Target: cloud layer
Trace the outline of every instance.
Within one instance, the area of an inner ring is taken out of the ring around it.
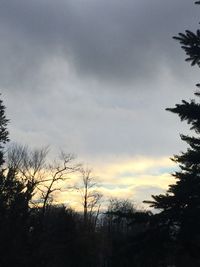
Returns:
[[[1,83],[3,87],[15,88],[19,86],[19,90],[26,86],[26,90],[32,90],[39,80],[44,78],[41,74],[42,67],[50,58],[61,57],[70,63],[70,67],[74,68],[78,75],[87,76],[93,79],[124,83],[131,81],[156,78],[162,64],[168,64],[173,68],[180,65],[176,60],[180,55],[172,44],[171,36],[175,34],[186,27],[194,28],[198,21],[197,8],[186,0],[181,2],[177,0],[162,2],[158,0],[145,1],[133,0],[135,1],[126,0],[122,2],[118,0],[107,1],[75,0],[59,0],[29,1],[21,0],[17,1],[9,0],[1,2],[0,15],[0,33],[2,42],[0,46],[1,66]]]
[[[191,69],[184,61],[184,54],[171,37],[184,29],[196,29],[198,22],[198,8],[186,0],[181,1],[175,0],[164,1],[156,0],[123,0],[100,1],[94,0],[29,0],[3,0],[0,5],[0,87],[7,110],[7,114],[11,121],[9,128],[12,140],[36,146],[51,145],[53,151],[61,148],[69,152],[74,152],[91,165],[116,158],[155,157],[168,157],[184,148],[179,138],[179,133],[187,131],[185,125],[180,124],[179,119],[164,111],[166,107],[170,107],[184,98],[192,98],[193,86],[197,81],[197,69]],[[138,190],[142,196],[144,188]],[[144,176],[141,181],[145,180]]]

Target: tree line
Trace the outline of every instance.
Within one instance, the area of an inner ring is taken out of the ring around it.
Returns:
[[[181,139],[188,144],[188,149],[184,152],[174,156],[172,160],[178,164],[178,170],[172,174],[176,180],[175,184],[170,185],[166,193],[152,196],[152,200],[143,201],[154,208],[158,212],[143,211],[139,210],[128,200],[111,199],[107,208],[104,212],[100,214],[100,208],[102,195],[95,188],[95,180],[90,170],[75,162],[73,155],[62,153],[60,161],[46,165],[47,148],[39,150],[31,150],[27,147],[14,145],[5,153],[4,145],[9,141],[9,134],[7,128],[8,121],[5,114],[5,107],[0,99],[0,266],[4,267],[17,266],[62,267],[66,266],[73,267],[127,267],[131,266],[142,267],[183,267],[187,266],[194,267],[200,266],[200,136],[200,104],[197,99],[200,95],[200,91],[198,90],[194,93],[196,98],[188,101],[184,100],[173,108],[168,108],[167,110],[178,115],[182,121],[186,121],[190,127],[191,135],[181,135]],[[81,173],[82,181],[74,187],[82,196],[83,213],[77,212],[70,208],[56,205],[52,202],[54,192],[60,189],[60,183],[68,179],[69,175],[76,172]],[[195,32],[187,30],[174,37],[181,45],[187,56],[186,60],[193,65],[200,67],[200,29]],[[197,0],[195,4],[200,4]]]

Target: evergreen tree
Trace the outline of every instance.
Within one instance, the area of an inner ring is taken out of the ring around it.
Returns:
[[[2,101],[0,98],[0,165],[1,167],[4,162],[3,157],[3,145],[9,141],[8,134],[7,126],[8,122],[8,120],[5,115],[5,106],[4,106]]]
[[[18,180],[16,176],[16,171],[12,168],[6,169],[4,165],[4,146],[9,140],[7,127],[8,121],[5,114],[5,107],[2,100],[0,100],[0,266],[4,267],[11,266],[27,266],[28,253],[27,248],[29,230],[28,219],[29,214],[27,196],[24,183]]]
[[[189,101],[182,100],[182,104],[178,104],[173,108],[168,108],[167,110],[176,114],[180,117],[181,121],[185,121],[190,125],[190,129],[194,132],[192,136],[185,135],[181,135],[181,139],[189,145],[189,147],[186,152],[174,156],[172,160],[179,165],[179,170],[173,174],[176,180],[175,184],[169,186],[167,193],[153,196],[153,201],[147,201],[155,208],[161,210],[160,214],[156,215],[157,221],[157,226],[164,231],[167,231],[171,248],[174,247],[174,263],[178,266],[200,266],[200,257],[199,253],[200,249],[200,171],[200,102],[193,99]],[[196,65],[200,68],[200,29],[195,33],[187,30],[185,33],[180,33],[173,38],[180,42],[182,48],[186,53],[187,56],[186,61],[191,62],[191,66]],[[198,98],[200,95],[200,91],[195,93]],[[200,5],[200,0],[195,3]]]

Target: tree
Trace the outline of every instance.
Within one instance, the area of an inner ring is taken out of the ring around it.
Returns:
[[[176,262],[176,266],[200,266],[200,260],[199,252],[200,246],[200,187],[200,102],[194,99],[188,101],[182,100],[182,104],[178,104],[173,108],[168,108],[167,110],[178,115],[182,121],[186,121],[190,126],[190,130],[194,132],[192,136],[182,134],[181,139],[189,145],[187,151],[174,156],[172,160],[178,164],[179,168],[173,175],[176,180],[176,184],[170,185],[166,194],[155,195],[153,196],[153,201],[146,201],[154,208],[161,210],[160,214],[156,215],[157,221],[157,225],[165,231],[167,231],[170,244],[170,246],[175,248],[174,262]],[[179,41],[187,56],[186,61],[191,62],[191,66],[196,65],[200,67],[200,29],[195,33],[187,30],[185,33],[180,33],[173,38]],[[200,96],[200,90],[194,94],[198,97]],[[200,4],[199,0],[196,4]]]
[[[0,98],[0,165],[1,167],[4,162],[3,155],[4,155],[3,150],[3,145],[7,143],[9,140],[8,134],[9,135],[7,128],[7,125],[9,121],[6,117],[5,114],[5,105],[4,107],[3,102]]]
[[[48,149],[47,147],[39,149],[31,149],[27,146],[21,145],[16,143],[12,143],[8,148],[7,153],[7,158],[6,160],[7,168],[12,171],[17,180],[24,184],[24,190],[26,194],[27,202],[27,206],[29,207],[34,204],[33,198],[40,188],[39,188],[46,178],[46,158],[48,153]]]
[[[52,196],[55,191],[61,190],[62,184],[60,183],[69,178],[69,174],[76,172],[80,169],[80,164],[75,162],[75,157],[73,154],[61,152],[60,155],[59,160],[56,160],[52,163],[47,163],[48,146],[40,149],[31,149],[27,146],[21,145],[14,143],[8,148],[7,157],[7,163],[8,169],[12,169],[17,179],[23,183],[27,197],[27,203],[29,207],[42,207],[42,214],[44,214],[48,205],[52,201],[53,197]]]
[[[140,267],[147,266],[159,266],[157,265],[151,265],[152,258],[148,257],[149,251],[150,250],[149,245],[148,238],[145,239],[144,236],[149,228],[149,224],[151,217],[151,213],[146,211],[137,209],[134,204],[134,203],[129,200],[125,199],[110,198],[107,210],[102,217],[103,223],[103,228],[106,233],[107,243],[108,244],[107,251],[110,254],[108,259],[110,262],[109,266],[127,267],[132,266]]]
[[[92,170],[88,168],[82,168],[80,169],[81,177],[81,182],[74,187],[81,193],[81,194],[83,209],[84,224],[86,228],[90,225],[90,227],[96,227],[96,225],[100,209],[101,204],[100,203],[101,200],[103,195],[98,191],[94,188],[97,186],[97,179],[92,174]]]
[[[6,166],[4,166],[4,146],[9,140],[7,127],[8,121],[5,114],[5,107],[3,104],[2,100],[0,100],[0,241],[0,266],[12,266],[14,265],[27,266],[27,252],[28,248],[27,243],[28,238],[27,237],[29,227],[28,224],[28,219],[27,198],[26,194],[24,190],[25,188],[23,182],[19,181],[15,175],[15,170],[11,167],[6,169]]]
[[[126,199],[124,199],[110,198],[108,208],[106,214],[108,227],[108,231],[111,232],[111,231],[114,232],[120,233],[118,232],[124,233],[128,232],[129,228],[130,228],[132,219],[132,215],[136,213],[136,210],[133,204],[133,203]]]
[[[5,107],[3,104],[2,100],[0,100],[0,217],[2,221],[3,216],[6,212],[7,207],[9,202],[11,201],[8,201],[10,196],[9,191],[11,189],[9,185],[10,185],[9,181],[11,180],[10,178],[12,177],[11,172],[8,172],[7,176],[8,178],[8,180],[6,180],[6,176],[4,174],[5,171],[3,167],[4,160],[3,156],[4,157],[3,145],[7,142],[9,141],[7,128],[8,120],[6,119],[5,112]],[[7,190],[7,188],[8,186],[9,190]]]
[[[72,154],[66,154],[62,151],[60,157],[60,162],[54,162],[54,164],[50,164],[48,167],[47,171],[47,178],[41,181],[41,182],[38,187],[41,193],[42,207],[43,216],[49,203],[52,199],[52,195],[55,191],[59,191],[61,190],[61,186],[60,182],[67,181],[65,180],[70,179],[69,175],[73,173],[78,172],[80,169],[80,164],[75,162],[74,164],[75,156]]]

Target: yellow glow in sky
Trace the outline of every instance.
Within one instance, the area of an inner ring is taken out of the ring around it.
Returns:
[[[175,166],[175,164],[171,160],[166,157],[160,158],[154,158],[136,157],[138,158],[119,160],[110,160],[103,163],[95,162],[91,165],[94,175],[97,177],[98,185],[95,189],[101,192],[104,196],[104,201],[105,201],[112,197],[130,199],[136,203],[141,204],[143,200],[151,199],[151,195],[163,192],[167,189],[168,185],[174,183],[174,179],[171,175]],[[61,192],[57,192],[54,197],[57,202],[67,204],[76,209],[81,210],[81,198],[80,193],[76,190],[70,190],[66,188],[72,185],[80,179],[79,174],[67,181]]]

